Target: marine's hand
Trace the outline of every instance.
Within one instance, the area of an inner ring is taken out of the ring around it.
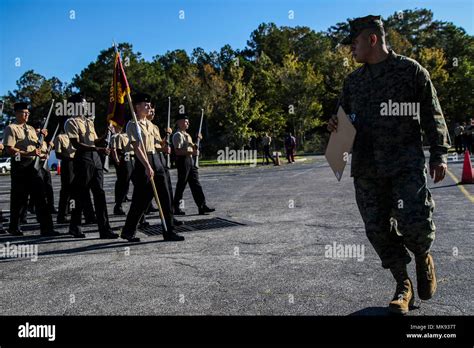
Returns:
[[[146,169],[146,175],[149,181],[150,180],[154,177],[154,172],[151,166],[147,166]]]
[[[338,116],[334,115],[328,120],[327,130],[331,132],[337,132],[337,128],[338,122],[337,117]]]
[[[440,163],[442,164],[430,165],[430,177],[434,179],[434,183],[437,183],[443,180],[446,174],[447,166],[445,163]]]

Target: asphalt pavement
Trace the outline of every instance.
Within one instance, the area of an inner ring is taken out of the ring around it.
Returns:
[[[23,245],[37,247],[37,258],[0,258],[0,312],[4,315],[388,315],[386,307],[394,293],[395,285],[389,272],[381,268],[381,263],[366,237],[363,224],[355,202],[353,183],[347,171],[338,183],[323,157],[315,156],[291,165],[269,166],[210,167],[200,169],[201,180],[209,205],[216,208],[216,213],[199,217],[188,187],[185,192],[185,208],[187,215],[179,218],[186,223],[180,230],[187,240],[177,243],[163,242],[159,230],[159,220],[156,214],[148,218],[154,227],[138,233],[142,243],[131,244],[121,240],[100,240],[96,226],[85,226],[86,239],[78,240],[66,234],[56,238],[39,237],[38,226],[34,215],[29,215],[24,238],[0,234],[0,246]],[[474,185],[457,186],[456,182],[461,176],[462,163],[450,163],[450,173],[441,184],[429,183],[436,205],[434,220],[438,230],[433,252],[438,278],[438,291],[431,301],[421,301],[416,297],[415,308],[408,315],[474,315],[473,289]],[[114,172],[104,176],[111,224],[117,232],[123,226],[125,217],[112,215]],[[10,186],[10,175],[0,176],[0,207],[8,218]],[[55,199],[59,199],[60,177],[53,174]],[[413,262],[408,266],[412,279],[416,280]],[[57,225],[57,230],[67,234],[67,225]],[[176,185],[176,171],[172,169],[172,183]]]

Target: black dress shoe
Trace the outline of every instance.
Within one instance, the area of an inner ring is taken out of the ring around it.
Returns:
[[[69,228],[69,234],[73,235],[76,238],[84,238],[86,237],[85,234],[82,233],[82,229],[81,228],[77,226],[74,226]]]
[[[121,206],[115,206],[113,211],[114,215],[126,215],[126,214]]]
[[[215,211],[215,209],[211,208],[210,209],[207,205],[203,205],[203,206],[199,208],[199,215],[206,215],[206,213],[210,213]]]
[[[11,235],[18,236],[22,236],[24,235],[22,231],[19,229],[13,231],[9,230],[8,233],[10,233]]]
[[[46,237],[56,236],[60,236],[62,234],[58,232],[53,230],[49,230],[51,231],[40,232],[42,233],[39,235]]]
[[[185,215],[185,211],[184,211],[180,209],[176,209],[174,212],[174,215]]]
[[[173,224],[176,226],[180,226],[184,224],[184,222],[182,221],[176,220],[178,219],[173,218]]]
[[[116,239],[120,236],[119,235],[115,233],[111,230],[108,230],[108,231],[101,233],[100,234],[100,238],[103,239]]]
[[[132,236],[133,237],[127,237],[121,236],[121,238],[128,241],[129,242],[135,243],[140,242],[140,238]]]
[[[164,235],[163,236],[165,241],[184,241],[185,238],[184,237],[173,232],[169,233],[168,233]]]

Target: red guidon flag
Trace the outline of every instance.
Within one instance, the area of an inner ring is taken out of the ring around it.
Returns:
[[[115,58],[113,80],[110,89],[110,94],[108,110],[107,115],[107,122],[123,127],[127,120],[125,109],[126,110],[125,100],[126,96],[130,93],[130,89],[123,67],[120,57],[119,53],[116,51]]]

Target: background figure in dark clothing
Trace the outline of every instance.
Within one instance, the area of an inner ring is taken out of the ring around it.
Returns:
[[[461,154],[463,151],[463,145],[462,138],[464,129],[463,125],[462,127],[459,123],[456,123],[455,126],[454,131],[454,135],[455,151],[459,154]]]
[[[272,139],[268,134],[269,133],[265,133],[265,135],[262,140],[263,149],[264,153],[264,158],[265,164],[269,165],[269,160],[270,158],[274,165],[276,165],[275,159],[273,157],[270,152],[270,147]]]
[[[295,157],[296,147],[296,139],[292,134],[290,131],[285,138],[285,142],[286,156],[289,164],[290,163],[294,163],[295,162],[294,155]]]
[[[471,154],[474,152],[473,143],[473,138],[474,128],[473,121],[471,118],[466,126],[466,122],[463,123],[464,127],[463,134],[463,138],[464,152],[467,148]]]

